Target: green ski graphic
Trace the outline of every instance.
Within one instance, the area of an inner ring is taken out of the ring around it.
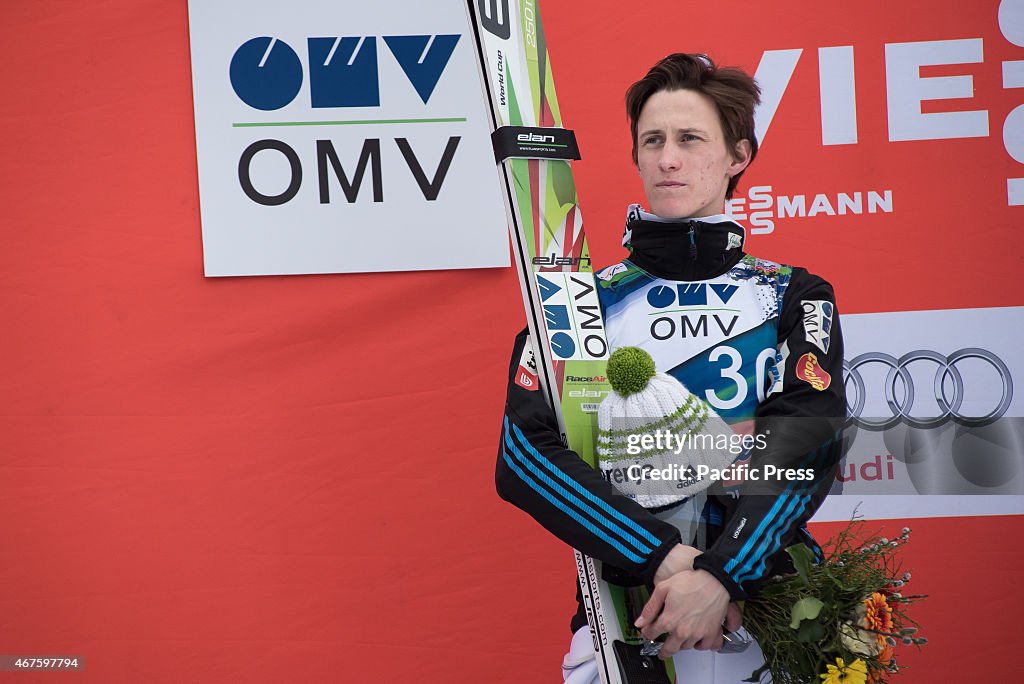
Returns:
[[[577,157],[574,137],[563,128],[542,24],[535,0],[467,0],[492,118],[492,129],[504,134],[496,146],[512,241],[531,335],[537,354],[537,368],[541,388],[559,419],[564,442],[596,468],[597,405],[610,388],[604,375],[608,350],[586,238],[569,160]],[[640,654],[642,639],[632,624],[648,597],[644,587],[623,588],[601,581],[600,563],[576,551],[576,564],[603,684],[670,684],[676,681],[672,663]],[[564,311],[567,319],[550,331],[544,309]]]

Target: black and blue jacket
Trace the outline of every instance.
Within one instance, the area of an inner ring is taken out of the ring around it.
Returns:
[[[755,258],[743,253],[744,228],[724,216],[668,222],[631,210],[624,242],[631,252],[627,260],[598,272],[599,294],[610,349],[631,345],[645,347],[661,370],[679,379],[691,393],[704,399],[733,427],[765,435],[761,446],[749,454],[751,467],[813,471],[811,479],[775,479],[716,484],[707,494],[708,547],[693,565],[714,575],[736,601],[751,595],[763,580],[790,568],[785,548],[801,540],[818,550],[804,527],[830,490],[841,455],[839,433],[845,421],[846,405],[842,371],[843,344],[833,290],[825,280],[806,271]],[[603,562],[615,581],[650,583],[661,562],[675,544],[684,543],[677,529],[624,495],[562,443],[555,416],[540,393],[520,376],[528,335],[526,329],[515,338],[496,473],[497,492],[572,547]],[[572,621],[574,630],[586,623],[581,610]]]

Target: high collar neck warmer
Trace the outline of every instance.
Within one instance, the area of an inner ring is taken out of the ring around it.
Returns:
[[[689,219],[664,219],[644,211],[635,203],[628,210],[623,245],[630,249],[629,261],[654,276],[666,279],[688,281],[714,278],[728,271],[742,258],[745,229],[726,215],[719,215]]]

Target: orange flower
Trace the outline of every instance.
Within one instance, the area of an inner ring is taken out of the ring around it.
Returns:
[[[888,666],[894,654],[894,647],[887,644],[885,646],[878,656],[879,665]],[[869,676],[868,680],[869,684],[876,684],[882,681],[884,670],[871,669],[869,672]]]
[[[892,631],[893,627],[892,618],[892,609],[889,605],[884,595],[878,592],[874,592],[864,600],[863,604],[866,611],[863,624],[864,627],[871,630],[888,633]],[[884,637],[879,635],[880,642],[884,642]]]

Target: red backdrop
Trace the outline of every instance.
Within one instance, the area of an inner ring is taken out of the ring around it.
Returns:
[[[185,1],[6,2],[0,54],[6,72],[0,117],[7,132],[0,168],[2,225],[0,427],[0,654],[78,654],[88,667],[75,681],[292,681],[555,682],[573,603],[571,552],[493,494],[492,473],[510,342],[524,320],[513,270],[219,279],[203,278]],[[621,100],[625,86],[665,51],[669,31],[677,35],[671,49],[704,50],[700,28],[723,20],[719,8],[651,9],[597,1],[584,17],[576,4],[549,2],[542,7],[562,106],[585,151],[576,173],[598,263],[613,261],[625,204],[642,196],[631,166]],[[986,139],[925,143],[898,155],[884,139],[884,91],[878,78],[884,42],[993,35],[994,13],[951,13],[923,34],[918,20],[929,3],[863,3],[838,22],[811,3],[773,3],[775,38],[758,44],[737,40],[715,58],[754,69],[763,49],[806,48],[762,153],[745,183],[792,183],[786,155],[770,153],[785,129],[818,137],[814,47],[857,42],[861,144],[833,152],[883,160],[889,185],[934,184],[944,158],[1005,158],[998,131],[1010,105],[991,98],[993,136]],[[906,682],[925,682],[952,672],[991,682],[1013,671],[1020,604],[1012,571],[1022,563],[1020,517],[915,520],[906,558],[919,591],[933,595],[917,612],[933,643],[920,654],[908,652]],[[837,286],[845,312],[1021,304],[1011,270],[990,269],[987,282],[920,282],[900,275],[903,259],[881,217],[864,215],[851,225],[807,220],[752,241],[756,253],[812,265]],[[964,223],[910,222],[904,235],[923,262],[945,263],[953,240],[960,265],[990,262],[993,244],[1004,244],[1005,190],[960,173],[953,181],[959,194],[1001,198],[1003,206],[961,206],[979,219],[964,242]],[[998,59],[1020,58],[1021,49],[991,41],[991,60],[955,73],[975,73],[979,101],[998,86]],[[845,260],[849,249],[864,244],[901,286],[875,284]],[[0,681],[48,681],[53,675],[0,674]],[[843,180],[815,168],[825,191]],[[992,173],[1013,176],[1012,159]]]

